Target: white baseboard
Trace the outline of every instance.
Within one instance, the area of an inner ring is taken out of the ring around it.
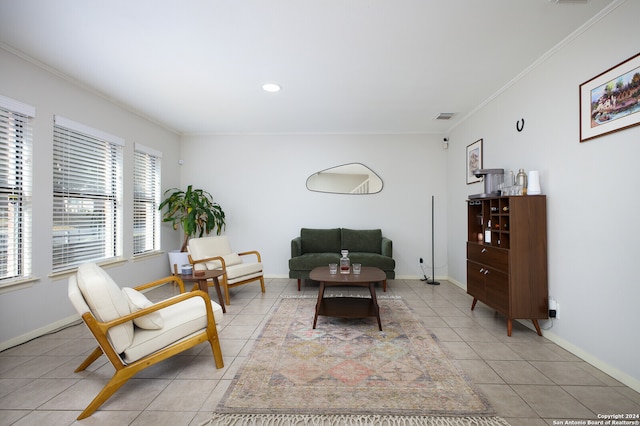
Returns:
[[[80,315],[76,314],[71,316],[47,325],[38,329],[34,330],[22,335],[0,343],[0,351],[3,351],[7,349],[27,342],[34,339],[68,326],[81,319]]]
[[[544,337],[593,366],[634,390],[640,393],[640,380],[637,379],[622,371],[621,371],[571,343],[552,332],[548,331],[543,331]],[[530,324],[522,323],[528,326]]]

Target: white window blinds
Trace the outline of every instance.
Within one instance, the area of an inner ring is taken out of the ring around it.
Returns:
[[[133,200],[134,206],[133,224],[134,228],[133,235],[133,250],[134,256],[160,249],[160,212],[158,208],[160,201],[161,161],[162,153],[142,145],[136,144],[134,156],[134,196]]]
[[[35,115],[35,108],[6,97],[0,95],[0,286],[10,285],[11,281],[29,277],[31,273],[31,236],[32,214],[31,203],[32,191],[32,151],[31,120]]]
[[[54,128],[53,159],[53,247],[52,252],[53,272],[75,267],[84,262],[111,259],[122,255],[122,206],[123,140],[117,137],[56,115]]]

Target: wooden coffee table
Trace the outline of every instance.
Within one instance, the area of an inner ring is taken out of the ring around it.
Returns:
[[[374,267],[367,267],[363,266],[360,274],[355,274],[352,272],[348,274],[330,274],[328,266],[318,267],[312,270],[309,275],[310,279],[320,282],[320,284],[313,325],[314,330],[316,326],[318,315],[343,318],[355,318],[376,317],[380,332],[382,329],[374,283],[386,281],[386,274],[381,269]],[[349,286],[368,287],[370,292],[371,298],[361,297],[336,297],[324,298],[324,292],[326,287],[333,287],[336,286]]]

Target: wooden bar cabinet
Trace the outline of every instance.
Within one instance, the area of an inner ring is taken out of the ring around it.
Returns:
[[[538,320],[548,318],[548,294],[546,216],[546,196],[542,195],[532,196],[510,196],[474,199],[468,199],[467,280],[467,293],[474,297],[471,310],[475,308],[477,302],[480,301],[507,317],[507,334],[511,336],[513,319],[531,319],[538,335],[542,335]]]

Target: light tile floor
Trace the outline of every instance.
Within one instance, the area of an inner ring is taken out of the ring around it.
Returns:
[[[154,425],[197,425],[207,419],[244,361],[267,318],[282,295],[304,295],[312,297],[317,294],[317,284],[305,282],[299,294],[295,280],[267,279],[267,291],[262,295],[256,282],[231,290],[232,298],[219,330],[225,367],[217,371],[208,344],[204,343],[180,355],[145,370],[132,379],[89,418],[79,422],[74,420],[111,376],[114,370],[102,357],[81,374],[72,372],[96,345],[83,323],[0,352],[0,425]],[[418,280],[389,280],[387,295],[400,296],[482,391],[500,415],[512,425],[553,425],[555,420],[597,419],[597,414],[640,413],[640,394],[629,388],[524,326],[515,321],[512,337],[506,336],[506,320],[479,302],[474,312],[470,311],[471,298],[460,288],[443,280],[440,286],[432,286]],[[147,294],[150,299],[159,300],[176,293],[174,286],[166,285]],[[378,295],[386,294],[378,287]],[[215,291],[209,289],[215,301]]]

